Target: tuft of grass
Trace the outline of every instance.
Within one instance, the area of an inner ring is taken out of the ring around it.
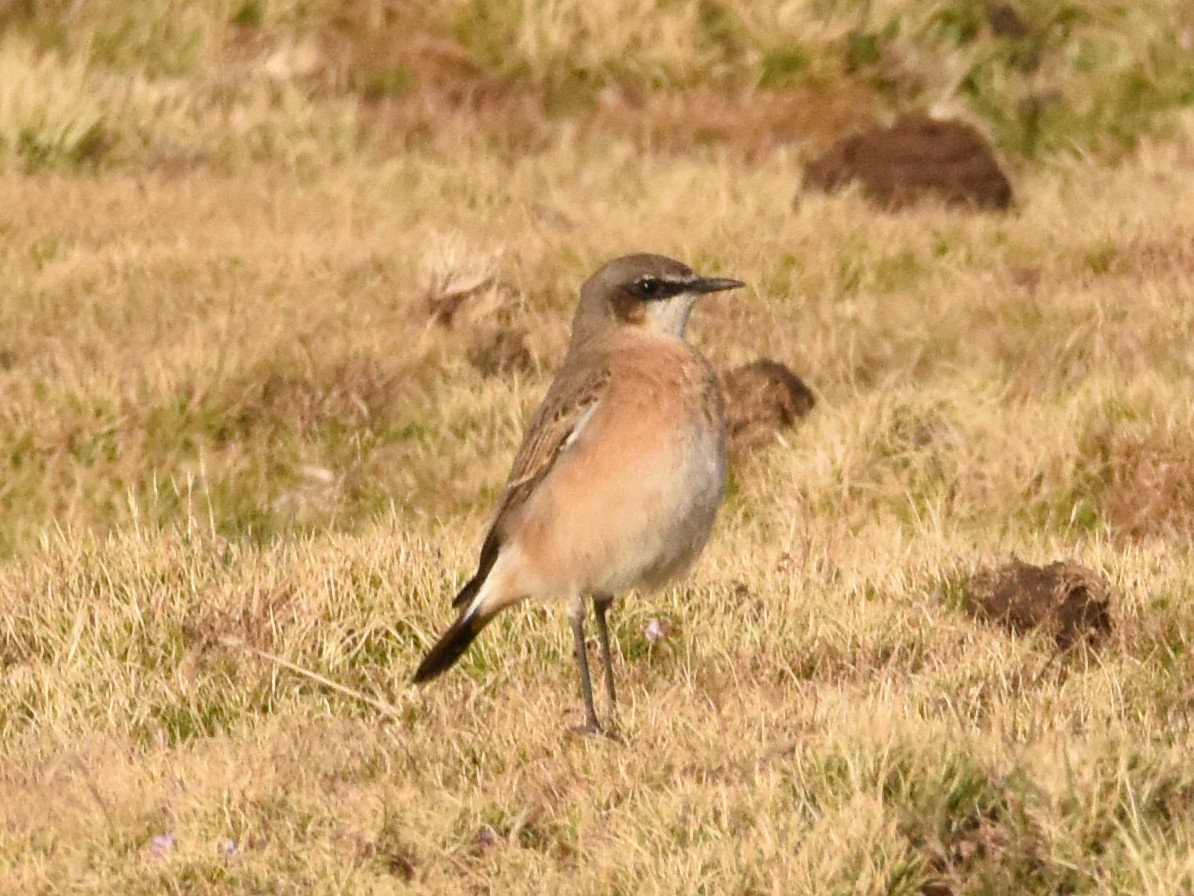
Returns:
[[[122,116],[128,100],[126,92],[113,82],[90,77],[83,62],[65,63],[54,55],[38,57],[30,46],[10,43],[0,50],[0,154],[0,160],[16,162],[27,171],[57,165],[75,166],[97,161],[106,150],[114,120]]]

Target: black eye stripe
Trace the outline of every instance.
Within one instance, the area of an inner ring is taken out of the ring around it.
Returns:
[[[644,276],[630,284],[629,291],[639,299],[656,300],[668,298],[680,294],[689,288],[690,284],[681,281],[667,280],[650,276]]]

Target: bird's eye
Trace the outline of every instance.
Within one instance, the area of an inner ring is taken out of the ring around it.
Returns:
[[[651,297],[659,294],[663,285],[658,279],[651,277],[642,277],[636,284],[638,293],[645,297]]]

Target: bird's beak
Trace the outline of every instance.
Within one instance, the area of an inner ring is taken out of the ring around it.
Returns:
[[[699,278],[693,282],[689,288],[692,293],[704,294],[735,289],[745,286],[744,282],[735,279],[717,278]]]

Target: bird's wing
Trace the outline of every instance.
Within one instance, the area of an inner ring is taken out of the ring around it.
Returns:
[[[558,379],[551,388],[527,429],[506,484],[494,525],[495,531],[506,516],[521,506],[552,468],[558,459],[576,439],[591,418],[606,391],[609,381],[609,371],[604,365],[577,371],[576,375]]]
[[[601,364],[575,366],[571,373],[556,379],[526,430],[522,444],[516,456],[493,522],[482,547],[477,572],[452,601],[454,606],[462,606],[472,601],[497,559],[502,543],[502,526],[518,508],[522,506],[587,424],[606,391],[610,379],[608,368]]]

